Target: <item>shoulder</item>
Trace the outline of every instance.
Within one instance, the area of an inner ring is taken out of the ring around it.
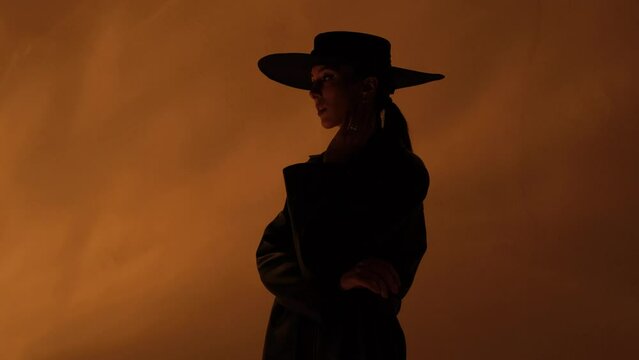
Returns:
[[[388,175],[392,178],[394,182],[401,186],[405,186],[412,189],[425,197],[430,183],[430,175],[422,159],[416,154],[406,149],[402,148],[395,153],[389,160],[387,163],[388,169]]]
[[[396,140],[389,137],[383,137],[375,152],[374,162],[378,162],[382,167],[386,167],[390,170],[399,171],[403,173],[412,173],[416,176],[423,177],[428,177],[428,172],[425,165],[420,156],[403,146]]]
[[[407,150],[405,156],[407,165],[411,170],[415,172],[416,176],[420,177],[423,181],[429,182],[430,178],[427,168],[421,158],[416,154]]]

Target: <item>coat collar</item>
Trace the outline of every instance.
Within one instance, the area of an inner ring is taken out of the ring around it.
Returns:
[[[359,162],[377,158],[382,155],[387,154],[393,149],[397,150],[401,147],[398,142],[389,137],[386,132],[382,131],[376,131],[371,137],[360,154],[353,161]],[[308,163],[322,163],[325,150],[322,153],[309,155]]]

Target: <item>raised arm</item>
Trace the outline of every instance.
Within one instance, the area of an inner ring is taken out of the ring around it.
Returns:
[[[422,202],[425,198],[429,183],[428,172],[418,157],[408,152],[392,154],[378,162],[371,164],[364,163],[357,166],[337,164],[315,163],[298,164],[287,167],[284,171],[288,200],[289,215],[293,226],[293,241],[296,245],[301,270],[311,278],[335,284],[341,275],[359,261],[368,257],[377,257],[390,261],[401,277],[401,287],[398,295],[400,300],[405,296],[413,280],[417,268],[426,249],[426,237]]]
[[[269,223],[264,232],[256,252],[257,267],[262,282],[269,291],[275,296],[277,301],[286,307],[316,320],[320,320],[323,309],[331,296],[335,296],[338,291],[336,288],[330,289],[302,274],[293,243],[291,227],[286,207]]]

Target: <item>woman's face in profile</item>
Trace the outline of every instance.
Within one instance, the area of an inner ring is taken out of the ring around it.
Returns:
[[[315,65],[311,71],[311,80],[313,84],[309,93],[314,102],[323,127],[327,129],[342,125],[350,113],[357,98],[357,85],[352,79],[352,69],[347,66],[336,67],[321,65]]]

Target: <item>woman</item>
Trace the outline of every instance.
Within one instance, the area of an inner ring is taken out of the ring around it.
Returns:
[[[390,65],[390,42],[380,37],[356,32],[327,32],[316,36],[311,54],[289,53],[267,55],[258,62],[259,69],[269,78],[283,84],[308,91],[315,104],[322,126],[326,128],[340,127],[324,153],[310,156],[307,162],[288,166],[283,170],[287,197],[285,207],[266,228],[256,253],[258,271],[265,286],[275,297],[264,344],[263,359],[406,359],[404,334],[397,319],[401,301],[411,286],[417,268],[426,249],[426,238],[423,207],[429,181],[427,170],[418,156],[413,153],[405,119],[390,97],[395,89],[416,85],[443,78],[441,74],[431,74],[394,67]]]

